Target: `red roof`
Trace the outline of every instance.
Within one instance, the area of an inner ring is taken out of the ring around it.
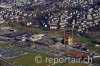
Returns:
[[[73,52],[69,53],[73,56],[83,58],[81,57],[85,57],[89,56],[85,53],[78,51]]]

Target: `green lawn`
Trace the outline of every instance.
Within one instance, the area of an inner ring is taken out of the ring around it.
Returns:
[[[86,47],[90,50],[95,51],[99,51],[100,53],[100,47],[96,47],[88,45]]]
[[[38,33],[43,32],[41,29],[37,28],[32,28],[19,25],[21,24],[15,23],[17,24],[14,24],[10,27],[14,27],[12,28],[19,30],[23,30],[27,32],[33,32],[31,33],[37,32]]]
[[[62,31],[58,31],[48,30],[44,30],[40,28],[35,28],[23,26],[17,23],[13,23],[10,25],[9,26],[13,27],[13,28],[18,30],[22,30],[26,32],[29,32],[34,34],[35,33],[46,33],[46,34],[54,36],[59,37],[63,36],[64,33]]]
[[[92,40],[89,38],[87,38],[83,36],[77,35],[74,37],[77,38],[79,41],[85,43],[83,42],[87,43],[85,42],[90,42]]]
[[[14,63],[12,62],[16,62],[16,63],[21,65],[24,66],[43,66],[52,65],[49,63],[45,63],[45,58],[54,58],[54,57],[46,54],[34,52],[35,51],[31,52],[28,52],[30,53],[23,56],[18,57],[10,59],[7,61]],[[35,58],[38,54],[39,55],[42,57],[42,62],[41,63],[37,63],[35,62]],[[55,64],[57,65],[53,65],[56,66],[60,66],[60,64]]]
[[[9,45],[5,43],[0,43],[0,47],[8,47]]]

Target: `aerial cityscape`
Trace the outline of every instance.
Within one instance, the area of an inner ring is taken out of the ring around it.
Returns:
[[[100,66],[100,0],[0,0],[0,66]]]

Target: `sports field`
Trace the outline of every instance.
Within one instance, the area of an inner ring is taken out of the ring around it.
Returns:
[[[77,63],[73,64],[66,64],[68,63],[64,64],[57,64],[53,65],[49,63],[45,63],[44,59],[47,58],[53,58],[53,56],[51,56],[44,54],[40,54],[40,55],[42,58],[42,62],[40,63],[36,63],[35,61],[35,57],[39,54],[35,52],[30,52],[29,54],[22,56],[14,58],[9,60],[11,62],[16,62],[16,63],[21,65],[24,66],[88,66],[85,64],[81,64]]]
[[[39,53],[32,51],[34,52],[28,52],[30,53],[23,56],[18,57],[7,60],[10,61],[10,62],[19,64],[23,66],[46,66],[50,65],[55,66],[60,66],[60,64],[53,65],[49,63],[45,63],[45,58],[50,58],[48,57],[52,58],[54,57],[46,54],[40,53]],[[35,61],[35,57],[38,55],[42,57],[42,62],[40,63],[36,63]]]

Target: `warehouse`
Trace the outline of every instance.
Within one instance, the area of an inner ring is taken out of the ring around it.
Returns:
[[[18,30],[18,31],[6,34],[3,35],[6,37],[8,37],[13,38],[19,36],[26,34],[26,32]]]

